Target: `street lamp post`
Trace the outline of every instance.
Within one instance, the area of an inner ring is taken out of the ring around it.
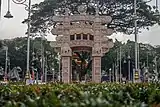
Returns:
[[[118,53],[118,49],[116,53],[117,53],[117,57],[116,60],[117,58],[116,63],[116,82],[120,82],[117,80],[119,80],[118,75],[118,69],[119,71],[118,66],[119,66],[118,57],[119,59]]]
[[[130,59],[131,59],[129,55],[128,58],[128,81],[132,80],[131,79],[131,75],[130,68],[131,68],[130,65]]]
[[[46,78],[45,73],[45,63],[44,50],[44,39],[45,41],[44,33],[41,32],[41,61],[42,75],[42,81],[46,81],[45,78]]]
[[[134,28],[135,32],[134,30],[135,38],[135,72],[138,72],[139,76],[139,77],[138,81],[134,81],[136,82],[140,82],[140,76],[139,63],[139,50],[138,37],[137,23],[137,0],[134,0],[134,24],[135,30]]]
[[[119,53],[120,57],[119,66],[120,72],[119,77],[121,83],[122,75],[122,67],[121,69],[122,65],[122,61],[121,63],[122,59],[122,47],[120,45],[120,55]]]
[[[109,72],[109,82],[111,82],[111,75],[112,69],[110,67]]]
[[[59,82],[61,82],[61,57],[59,52],[58,58],[59,56],[58,60],[59,58]],[[79,77],[79,76],[78,75],[78,77]],[[78,80],[79,80],[79,79],[78,78]]]
[[[46,64],[44,68],[45,78],[45,83],[47,83],[47,71],[48,73],[47,68],[47,58],[46,56],[46,61],[43,62]]]
[[[135,35],[135,70],[139,69],[138,68],[138,53],[137,44],[138,46],[137,41],[137,9],[136,11],[137,5],[136,7],[137,3],[137,0],[134,0],[134,20],[135,32],[134,31]]]
[[[29,59],[30,53],[30,24],[31,18],[30,20],[31,16],[31,0],[28,1],[28,5],[27,2],[27,0],[11,0],[16,4],[20,4],[25,6],[25,10],[28,11],[28,15],[27,22],[28,30],[27,35],[28,33],[27,42],[27,59],[26,74],[25,79],[30,79],[29,64],[30,57]],[[13,18],[12,14],[11,16],[10,7],[10,0],[8,0],[8,9],[7,14],[3,17],[8,18]]]
[[[115,64],[113,62],[112,69],[112,80],[114,83],[115,79]]]
[[[155,75],[155,80],[157,81],[158,80],[158,76],[157,63],[157,57],[156,55],[154,60],[155,66],[155,73],[154,71]]]
[[[55,75],[54,68],[52,70],[52,81],[55,82],[55,78],[54,80]]]
[[[8,63],[8,48],[9,47],[5,46],[5,68],[4,81],[8,80],[7,79],[7,75]]]

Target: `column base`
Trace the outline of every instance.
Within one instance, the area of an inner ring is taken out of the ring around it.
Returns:
[[[99,56],[95,56],[93,57],[92,68],[92,82],[97,83],[101,83],[101,57]]]

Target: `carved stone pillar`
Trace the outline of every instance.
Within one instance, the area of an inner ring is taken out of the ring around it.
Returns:
[[[101,57],[99,56],[93,56],[92,59],[93,60],[92,65],[92,81],[96,83],[100,83],[101,81]]]
[[[95,44],[95,45],[92,50],[92,82],[99,83],[101,82],[101,63],[102,49],[99,44]]]
[[[62,46],[61,50],[61,54],[62,64],[62,82],[65,83],[70,83],[71,81],[71,59],[72,53],[71,49],[67,43],[66,43]]]

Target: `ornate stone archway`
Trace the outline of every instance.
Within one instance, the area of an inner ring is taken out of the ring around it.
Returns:
[[[100,11],[96,10],[96,15],[90,15],[86,14],[86,7],[84,4],[77,8],[80,14],[70,15],[68,10],[67,8],[64,16],[54,16],[53,18],[54,26],[52,30],[52,34],[57,36],[55,41],[51,43],[51,46],[58,50],[61,56],[62,76],[62,82],[66,83],[70,83],[71,81],[71,73],[72,71],[71,66],[71,62],[72,52],[76,50],[83,50],[91,51],[92,55],[92,82],[99,83],[101,82],[101,58],[105,53],[109,51],[109,49],[113,47],[113,41],[106,36],[110,36],[113,32],[113,30],[106,27],[105,25],[109,24],[111,22],[112,18],[109,16],[99,16],[98,12]]]

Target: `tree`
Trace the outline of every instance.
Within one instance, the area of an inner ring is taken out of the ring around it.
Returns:
[[[102,66],[102,70],[107,71],[109,71],[110,68],[112,68],[112,64],[115,63],[116,63],[117,59],[117,53],[119,58],[119,55],[120,47],[123,45],[122,42],[121,42],[116,39],[116,41],[114,43],[114,47],[110,49],[111,50],[102,57],[102,63],[101,61]]]
[[[50,28],[55,24],[51,22],[52,17],[55,15],[64,15],[66,7],[70,10],[70,14],[79,14],[78,11],[77,7],[81,5],[81,4],[85,4],[87,7],[87,14],[94,15],[95,15],[97,7],[99,10],[99,15],[108,15],[112,17],[112,21],[106,26],[110,28],[114,28],[116,32],[122,32],[128,34],[133,34],[134,32],[134,23],[135,19],[134,12],[134,0],[44,0],[44,1],[38,4],[33,5],[32,7],[31,26],[32,24],[31,32],[35,32],[33,33],[40,32],[46,32],[51,30]],[[137,18],[136,16],[137,21],[137,25],[138,31],[143,28],[149,29],[149,27],[154,25],[158,23],[159,25],[160,23],[160,18],[159,13],[155,7],[151,7],[148,3],[143,0],[137,0]],[[118,43],[114,48],[110,50],[110,52],[105,55],[102,59],[102,68],[103,70],[107,70],[112,67],[112,65],[116,60],[117,53],[116,52],[119,48],[119,44],[122,48],[122,50],[124,57],[125,60],[125,56],[128,55],[128,50],[133,51],[129,54],[131,54],[131,58],[134,63],[134,50],[131,49],[134,48],[134,42],[128,40],[127,44]],[[146,61],[146,58],[145,61],[141,57],[140,62],[143,62],[142,63]],[[146,52],[142,50],[142,53],[139,54],[143,54]],[[24,23],[28,21],[26,20],[25,19]],[[128,44],[132,46],[127,46]]]
[[[8,57],[10,60],[10,69],[11,69],[18,66],[22,68],[23,74],[26,70],[26,66],[27,52],[27,38],[25,37],[20,37],[22,38],[17,38],[9,40],[3,40],[3,42],[7,47],[8,45]],[[52,68],[54,68],[56,73],[58,70],[57,54],[53,51],[55,50],[51,48],[50,43],[50,42],[46,40],[45,39],[43,44],[45,48],[45,58],[48,57],[47,63],[48,67],[48,71],[51,71]],[[40,54],[41,56],[41,38],[37,38],[36,36],[36,38],[31,40],[30,45],[31,46],[30,49],[30,67],[32,63],[33,54],[32,54],[33,52],[37,53],[38,56],[41,57]],[[0,51],[0,66],[3,66],[3,69],[5,66],[5,51]],[[40,64],[38,64],[35,66],[41,67]],[[46,53],[47,52],[49,53]]]
[[[158,46],[155,47],[155,48],[157,59],[157,70],[160,71],[160,45]],[[160,72],[159,71],[159,73],[160,73]],[[159,78],[160,78],[160,77],[159,76]]]
[[[115,45],[111,50],[102,57],[102,70],[107,71],[111,68],[112,68],[113,63],[116,63],[117,59],[117,51],[118,53],[118,62],[119,60],[119,54],[120,48],[121,46],[122,54],[122,70],[128,69],[127,68],[127,66],[123,65],[124,60],[128,61],[127,60],[127,56],[130,55],[131,57],[131,61],[134,69],[135,55],[134,56],[135,51],[134,50],[135,42],[133,41],[128,40],[127,43],[123,43],[117,40],[114,42]],[[17,38],[9,40],[2,40],[2,43],[8,46],[8,54],[10,61],[10,68],[16,67],[18,66],[22,68],[23,72],[27,71],[26,70],[26,64],[27,44],[27,38],[23,37],[19,38]],[[152,74],[155,68],[155,61],[154,63],[155,56],[158,56],[157,59],[158,72],[160,69],[160,57],[159,59],[160,53],[160,46],[154,47],[149,44],[147,44],[139,43],[140,49],[139,47],[140,53],[140,67],[142,70],[143,66],[147,66],[147,62],[148,62],[149,70]],[[47,60],[47,63],[48,71],[51,71],[53,67],[56,73],[57,72],[58,72],[59,67],[58,63],[57,54],[54,50],[50,45],[50,42],[46,40],[43,41],[44,49],[44,55]],[[83,53],[77,53],[78,57],[81,62],[80,64],[81,66],[81,75],[83,75],[83,77],[86,73],[86,71],[91,70],[92,66],[91,68],[92,61],[89,53],[81,52]],[[31,40],[30,57],[30,61],[32,61],[32,53],[35,52],[37,56],[41,57],[41,42],[42,42],[40,37],[36,37],[36,38]],[[0,54],[0,66],[5,67],[5,52],[1,47]],[[74,63],[73,65],[77,66],[77,63],[75,63],[72,61]],[[88,65],[86,66],[84,66],[86,63],[87,60]],[[41,67],[39,63],[37,66]],[[148,59],[147,57],[148,55]]]
[[[59,67],[57,57],[58,57],[56,52],[54,50],[50,45],[50,42],[45,39],[46,40],[42,40],[42,38],[40,37],[38,37],[34,39],[31,41],[32,50],[31,48],[32,54],[33,52],[37,55],[36,56],[39,60],[40,61],[42,57],[41,55],[42,49],[42,45],[44,49],[44,55],[46,63],[48,70],[49,71],[51,71],[54,67],[54,69],[57,73],[58,69],[58,65]],[[39,68],[41,68],[40,66]]]
[[[135,20],[134,14],[134,10],[133,3],[134,5],[134,0],[43,0],[45,1],[40,3],[32,6],[32,14],[31,18],[32,32],[42,31],[46,32],[49,27],[50,26],[54,24],[52,23],[48,23],[53,15],[60,14],[64,14],[65,10],[65,8],[69,8],[71,12],[71,14],[77,14],[78,12],[77,7],[83,3],[85,3],[87,6],[87,13],[90,14],[94,15],[95,13],[95,5],[98,5],[100,15],[109,15],[113,18],[111,23],[107,26],[113,29],[114,27],[117,32],[122,32],[128,34],[134,33],[134,18]],[[155,7],[151,7],[148,3],[143,0],[137,0],[137,8],[138,6],[137,13],[137,23],[138,29],[144,28],[148,28],[147,29],[157,23],[159,23],[159,18],[160,20],[159,13]],[[26,22],[27,20],[23,21]]]
[[[135,46],[135,42],[133,41],[128,40],[127,43],[122,43],[117,40],[113,43],[115,44],[113,48],[107,53],[102,58],[102,70],[107,72],[111,68],[113,64],[117,63],[117,54],[118,56],[118,71],[120,67],[119,61],[120,63],[120,46],[121,48],[121,66],[121,70],[123,75],[126,75],[128,71],[128,56],[130,56],[131,57],[130,62],[131,63],[130,67],[133,68],[130,70],[134,70],[132,69],[135,68],[135,52],[134,48]],[[148,65],[150,74],[151,72],[152,74],[155,68],[155,64],[154,60],[155,56],[156,56],[160,55],[160,53],[157,51],[160,49],[154,47],[149,44],[147,44],[139,43],[139,62],[140,68],[141,70]],[[157,67],[159,72],[160,63],[159,65],[159,58],[157,58]]]
[[[79,51],[81,52],[74,52],[75,57],[75,59],[73,55],[72,63],[73,67],[72,65],[72,69],[74,69],[79,72],[76,72],[79,74],[79,78],[81,82],[83,76],[84,77],[87,73],[91,72],[92,66],[91,67],[92,62],[91,57],[91,53],[89,52]]]
[[[0,50],[3,46],[3,44],[1,40],[0,43]]]

